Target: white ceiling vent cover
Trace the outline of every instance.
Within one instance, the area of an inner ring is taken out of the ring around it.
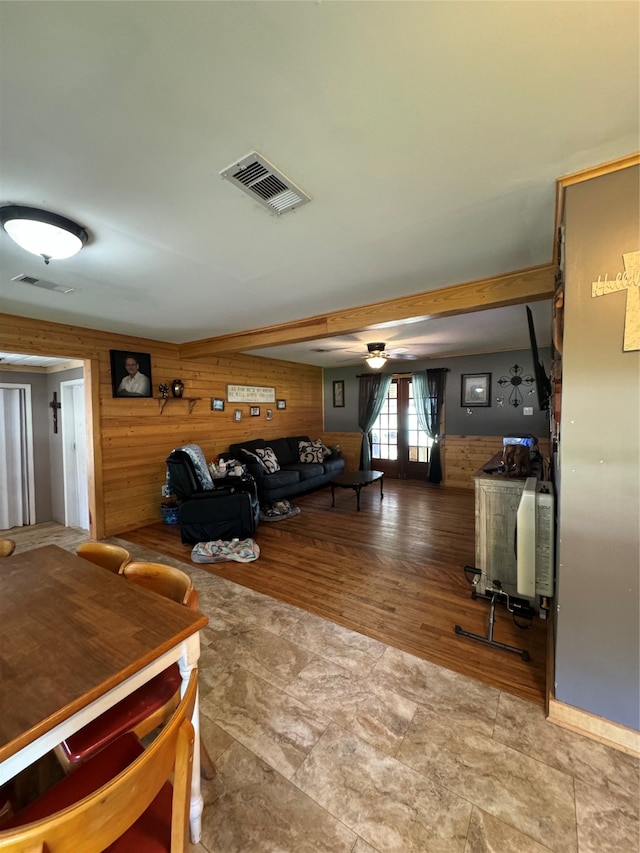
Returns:
[[[267,159],[257,152],[252,152],[220,172],[221,177],[229,181],[262,205],[278,215],[297,208],[305,204],[311,200],[308,195],[274,167]]]
[[[75,288],[57,284],[53,282],[36,278],[25,274],[21,274],[12,278],[11,281],[22,283],[32,286],[64,294],[67,294],[75,292]]]

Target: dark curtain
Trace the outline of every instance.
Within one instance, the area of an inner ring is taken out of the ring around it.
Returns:
[[[440,446],[440,442],[444,436],[441,433],[442,412],[443,408],[447,368],[427,369],[426,376],[424,372],[412,374],[412,384],[417,415],[420,426],[434,442],[431,449],[427,481],[438,485],[442,480],[442,472]]]
[[[359,426],[363,436],[362,441],[360,461],[360,470],[371,471],[371,458],[369,434],[382,408],[392,380],[391,374],[372,374],[359,376]]]

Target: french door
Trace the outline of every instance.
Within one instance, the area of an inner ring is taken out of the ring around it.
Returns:
[[[377,470],[381,470],[389,477],[404,479],[427,479],[430,448],[433,442],[419,426],[413,396],[412,383],[410,377],[394,377],[388,392],[380,414],[371,431],[371,451],[372,467]]]

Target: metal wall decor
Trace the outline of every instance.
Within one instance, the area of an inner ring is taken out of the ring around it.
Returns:
[[[523,376],[523,368],[517,364],[510,368],[510,376],[503,376],[498,379],[498,383],[502,388],[509,385],[513,386],[508,400],[509,404],[516,408],[522,404],[523,398],[520,390],[520,386],[524,385],[528,387],[532,386],[535,381],[534,377],[528,374]],[[527,393],[532,394],[533,388]]]

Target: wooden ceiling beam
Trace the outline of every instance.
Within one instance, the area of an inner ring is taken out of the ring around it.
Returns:
[[[331,337],[426,319],[450,316],[552,298],[554,293],[555,265],[547,264],[481,280],[330,313],[297,321],[180,344],[180,357],[186,359],[200,359],[225,353],[238,352]]]

